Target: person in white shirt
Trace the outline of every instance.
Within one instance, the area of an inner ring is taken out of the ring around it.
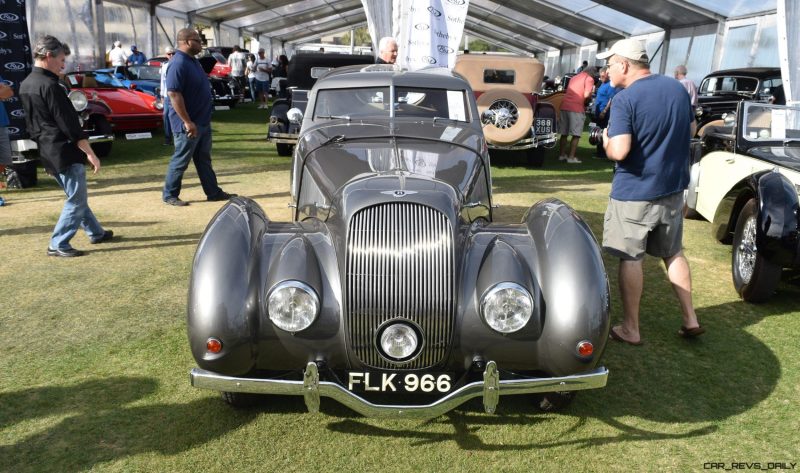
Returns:
[[[162,99],[163,109],[164,135],[164,145],[173,145],[173,139],[168,117],[169,105],[169,101],[168,92],[166,86],[166,74],[171,60],[175,53],[174,48],[170,46],[165,48],[165,56],[167,57],[167,61],[162,64],[160,72],[160,94]]]
[[[233,45],[233,51],[228,58],[228,62],[231,67],[231,75],[238,83],[242,91],[244,90],[246,84],[245,79],[245,68],[246,58],[245,53],[243,53],[238,45]]]
[[[268,96],[270,75],[272,68],[270,61],[265,56],[265,51],[263,48],[258,50],[258,56],[254,63],[256,86],[261,103],[258,107],[260,109],[264,109],[268,108],[267,102]]]
[[[692,106],[696,107],[698,103],[698,95],[697,88],[693,81],[686,77],[687,73],[687,68],[683,65],[678,65],[675,69],[674,73],[674,77],[683,85],[690,97]]]
[[[247,76],[249,88],[250,95],[252,102],[256,102],[258,96],[258,92],[256,86],[255,61],[255,56],[249,53],[248,58],[246,65],[245,72]]]
[[[122,48],[121,41],[117,40],[113,42],[114,47],[109,53],[109,58],[112,67],[121,66],[125,66],[127,62],[128,57],[125,53]]]

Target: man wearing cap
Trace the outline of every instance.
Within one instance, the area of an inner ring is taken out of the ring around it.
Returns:
[[[195,56],[202,51],[202,42],[198,32],[190,28],[184,28],[178,32],[177,38],[178,48],[167,71],[166,78],[166,87],[169,98],[169,118],[175,149],[169,164],[162,193],[162,199],[166,205],[182,207],[190,204],[179,198],[182,186],[182,178],[190,162],[194,163],[204,193],[207,201],[223,201],[236,196],[223,191],[219,186],[211,161],[212,138],[211,119],[213,104],[211,89],[206,73]]]
[[[146,63],[146,57],[141,51],[140,52],[135,44],[130,47],[131,53],[130,57],[128,55],[127,64],[130,65],[140,65]]]
[[[677,333],[686,339],[701,335],[705,330],[699,325],[692,301],[690,268],[682,250],[684,191],[688,185],[690,160],[689,145],[695,129],[694,115],[688,94],[676,79],[650,73],[648,56],[642,42],[627,38],[614,44],[610,50],[597,55],[597,59],[606,59],[611,86],[624,87],[612,100],[609,127],[603,132],[603,143],[608,158],[616,162],[608,208],[605,217],[603,247],[610,254],[619,258],[619,283],[623,309],[623,323],[611,328],[610,336],[615,340],[634,345],[642,344],[639,326],[639,307],[643,286],[643,259],[646,253],[662,259],[682,312],[682,324]]]
[[[271,61],[265,57],[265,50],[261,47],[258,51],[258,56],[254,63],[256,87],[260,100],[259,109],[264,109],[268,108],[268,98],[270,74],[272,71]]]
[[[127,61],[127,56],[122,48],[121,41],[117,40],[113,42],[114,48],[109,52],[109,59],[112,67],[121,66],[125,66]]]

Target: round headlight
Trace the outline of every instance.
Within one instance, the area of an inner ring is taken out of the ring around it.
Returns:
[[[275,286],[268,296],[267,309],[270,319],[280,329],[290,332],[302,331],[311,325],[319,313],[319,300],[314,290],[307,285],[299,281],[285,281]]]
[[[85,94],[81,91],[76,90],[69,93],[68,97],[76,111],[80,112],[86,109],[88,105],[88,99]]]
[[[415,353],[419,344],[419,339],[415,330],[407,324],[403,323],[398,323],[387,326],[380,335],[380,345],[383,352],[387,357],[401,361],[409,358]]]
[[[501,333],[513,333],[523,328],[530,320],[533,310],[533,300],[531,295],[525,288],[518,284],[510,282],[504,282],[494,286],[484,294],[481,303],[481,313],[487,324],[494,330]]]
[[[163,110],[163,104],[161,100],[155,100],[152,105],[156,110]]]
[[[301,123],[303,119],[303,115],[302,111],[297,108],[292,108],[287,111],[287,117],[289,121],[293,123],[299,124]]]

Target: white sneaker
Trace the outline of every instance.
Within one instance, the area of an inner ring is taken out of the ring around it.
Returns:
[[[578,164],[583,162],[580,159],[572,157],[568,157],[570,158],[567,158],[566,162],[570,164]]]
[[[566,155],[560,155],[558,159],[560,161],[566,161],[568,160],[568,156]]]

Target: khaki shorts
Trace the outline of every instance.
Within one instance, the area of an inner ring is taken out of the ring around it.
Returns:
[[[641,260],[646,253],[656,257],[667,258],[676,255],[682,248],[682,240],[684,193],[679,192],[653,201],[621,201],[610,199],[604,220],[603,247],[609,254],[627,260]]]
[[[585,120],[585,113],[565,111],[560,111],[559,132],[562,135],[568,135],[580,137],[583,131]]]

